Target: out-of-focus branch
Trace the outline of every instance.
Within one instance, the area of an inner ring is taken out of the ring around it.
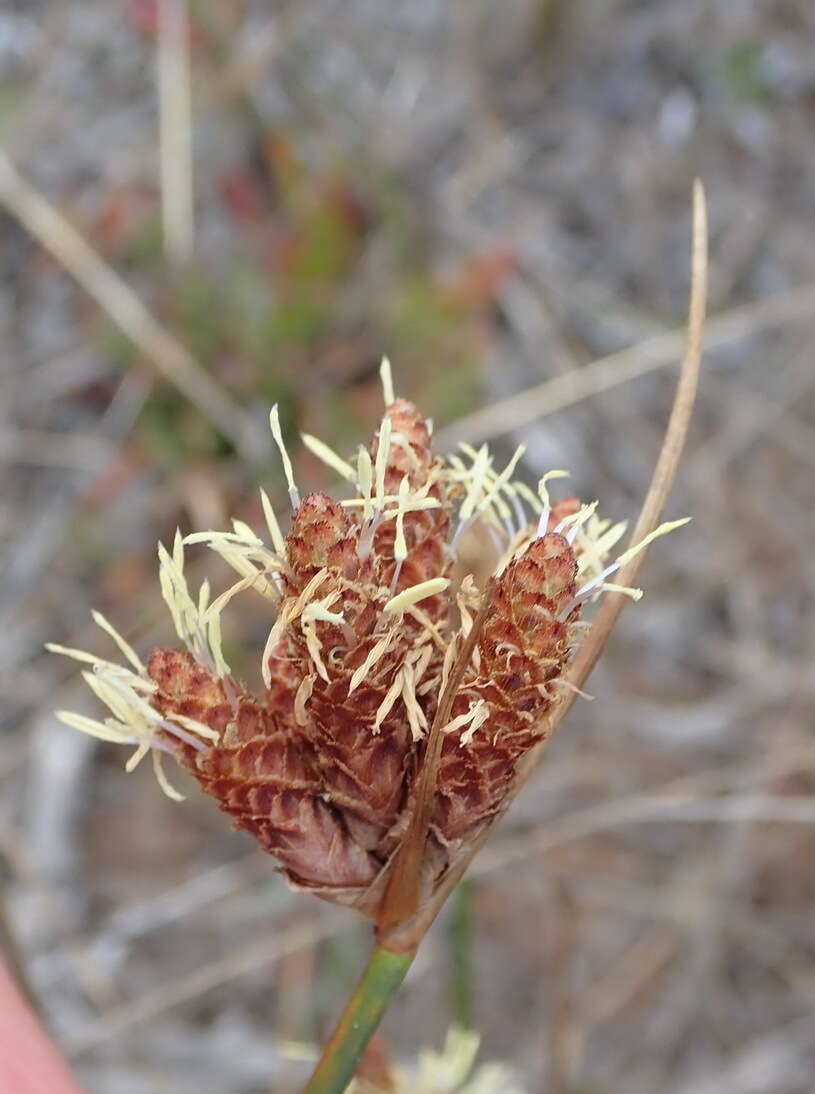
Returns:
[[[231,441],[249,463],[261,462],[268,454],[268,441],[258,422],[238,406],[174,336],[156,320],[137,295],[95,251],[61,213],[22,177],[6,154],[0,149],[0,202],[23,226],[72,276],[166,379],[170,382],[210,421]]]
[[[461,440],[475,445],[531,424],[546,415],[552,414],[639,377],[670,366],[681,358],[686,331],[674,330],[645,340],[524,390],[460,418],[438,431],[434,441],[441,449],[452,449]],[[705,328],[705,344],[709,350],[793,322],[811,318],[815,310],[815,284],[811,283],[724,311],[708,321]]]
[[[165,250],[169,258],[182,264],[191,258],[194,246],[194,215],[189,30],[189,16],[187,0],[159,0],[157,64],[159,113],[159,148],[163,229]]]

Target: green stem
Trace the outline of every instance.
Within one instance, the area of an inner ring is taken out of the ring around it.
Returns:
[[[452,897],[448,925],[448,934],[451,969],[451,983],[452,1009],[456,1024],[465,1029],[472,1029],[474,1025],[474,999],[473,940],[473,895],[472,882],[464,878],[459,884]]]
[[[377,945],[324,1050],[310,1079],[302,1094],[343,1094],[352,1078],[360,1056],[377,1028],[394,994],[402,982],[416,951],[396,952]]]

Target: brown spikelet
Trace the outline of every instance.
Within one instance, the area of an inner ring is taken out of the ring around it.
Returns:
[[[387,408],[386,415],[390,422],[396,442],[391,444],[385,472],[385,487],[389,493],[397,495],[402,479],[406,476],[412,490],[428,487],[426,496],[440,500],[440,508],[406,514],[404,521],[404,532],[407,550],[407,557],[398,565],[394,558],[395,521],[382,523],[375,534],[373,551],[378,579],[381,585],[397,592],[435,577],[447,576],[453,562],[447,548],[451,522],[446,492],[431,450],[429,429],[414,406],[405,399],[398,399]],[[430,597],[422,603],[423,611],[435,622],[445,622],[449,608],[446,597]],[[377,430],[371,448],[372,459],[376,461],[381,430]]]
[[[476,831],[498,811],[513,777],[518,758],[539,739],[541,720],[558,698],[556,686],[576,640],[573,625],[580,612],[574,602],[577,564],[571,547],[563,536],[551,533],[532,541],[520,557],[510,562],[495,584],[491,605],[478,642],[476,659],[453,705],[453,717],[461,716],[478,700],[484,701],[487,713],[485,723],[469,737],[465,727],[448,734],[444,742],[437,783],[437,802],[432,823],[444,841],[459,840]]]
[[[293,516],[292,526],[286,540],[289,569],[286,575],[290,593],[297,594],[323,567],[331,570],[335,577],[355,578],[359,570],[359,561],[356,550],[356,531],[340,505],[326,494],[312,493],[305,498]],[[322,588],[318,595],[324,595]]]
[[[220,733],[219,743],[199,751],[168,736],[179,762],[197,778],[200,784],[234,820],[236,826],[254,835],[263,848],[278,858],[300,884],[345,888],[369,885],[378,867],[349,836],[338,812],[322,800],[320,783],[313,770],[310,750],[289,730],[279,725],[273,713],[246,695],[236,695],[229,701],[222,686],[187,654],[158,648],[149,658],[148,673],[159,688],[153,702],[162,715],[184,714]]]

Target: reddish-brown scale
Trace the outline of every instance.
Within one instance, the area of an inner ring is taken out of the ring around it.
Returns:
[[[326,567],[347,578],[355,578],[359,568],[354,527],[342,507],[327,495],[314,492],[306,497],[293,515],[291,529],[286,539],[289,567],[288,580],[290,593],[296,595],[318,571]],[[325,595],[321,590],[316,596]]]
[[[313,738],[325,786],[333,801],[343,809],[350,830],[365,849],[375,850],[395,820],[404,799],[406,776],[412,769],[411,737],[402,703],[399,699],[375,735],[372,730],[375,713],[388,687],[365,682],[348,699],[347,694],[349,674],[329,685],[320,680],[316,682],[309,706],[314,729]],[[392,658],[383,682],[386,686],[399,668]]]
[[[406,766],[411,760],[410,733],[402,702],[398,699],[382,722],[378,733],[374,733],[375,715],[412,645],[412,631],[405,629],[395,633],[391,647],[349,696],[352,677],[383,632],[380,608],[373,606],[365,589],[348,588],[334,608],[352,619],[353,642],[349,643],[343,628],[318,620],[315,630],[320,640],[328,681],[315,671],[302,636],[290,638],[293,645],[301,652],[300,671],[312,675],[313,683],[303,733],[313,745],[326,793],[345,813],[349,827],[365,849],[375,849],[382,834],[390,827],[403,800]],[[381,628],[374,632],[377,621]]]
[[[222,734],[219,741],[198,751],[167,733],[163,739],[172,746],[180,763],[195,776],[204,791],[214,797],[221,809],[232,816],[236,826],[251,833],[266,851],[274,855],[286,868],[293,881],[307,885],[345,889],[368,885],[380,866],[350,836],[339,812],[323,800],[321,782],[314,768],[310,745],[281,728],[274,712],[243,693],[228,700],[225,687],[187,654],[158,648],[150,657],[148,673],[159,689],[152,697],[153,706],[166,718],[185,713]]]

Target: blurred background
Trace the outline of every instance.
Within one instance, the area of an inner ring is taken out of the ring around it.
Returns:
[[[572,488],[616,519],[635,517],[658,449],[679,362],[688,283],[692,178],[705,180],[711,219],[710,309],[704,375],[689,448],[666,516],[693,515],[693,524],[656,545],[641,578],[648,595],[626,611],[604,659],[531,782],[477,861],[469,886],[437,923],[382,1031],[397,1060],[440,1042],[452,1021],[474,1022],[486,1057],[509,1061],[528,1090],[557,1094],[809,1094],[815,1069],[812,511],[815,464],[815,9],[809,0],[504,0],[421,0],[393,6],[366,0],[5,0],[0,11],[0,787],[0,878],[7,921],[48,1023],[90,1094],[295,1091],[306,1073],[291,1048],[323,1037],[364,958],[368,931],[349,914],[290,892],[266,859],[192,788],[184,806],[162,797],[147,765],[126,776],[121,752],[58,726],[53,708],[90,710],[71,664],[42,652],[45,640],[106,652],[88,612],[101,608],[142,652],[171,634],[156,583],[156,539],[241,518],[257,526],[259,482],[285,512],[285,487],[264,422],[278,401],[301,487],[329,486],[331,477],[293,439],[303,429],[347,452],[369,435],[381,411],[378,360],[389,353],[398,389],[434,418],[440,446],[491,441],[501,462],[524,440],[528,481],[553,466],[573,469]],[[269,625],[259,607],[241,598],[226,638],[230,662],[249,665]],[[201,550],[189,563],[223,587],[227,577]]]

